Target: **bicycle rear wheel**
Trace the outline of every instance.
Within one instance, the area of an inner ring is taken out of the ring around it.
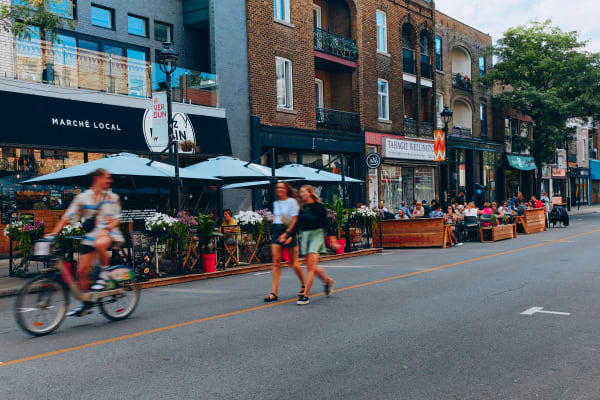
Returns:
[[[100,299],[99,305],[104,316],[113,321],[125,319],[133,313],[139,301],[140,295],[140,290],[138,284],[134,281],[128,281],[121,284],[124,286],[124,291],[116,295]]]
[[[42,275],[32,279],[26,283],[19,293],[16,300],[14,312],[17,323],[24,330],[30,334],[36,336],[40,336],[49,334],[55,331],[62,323],[64,319],[68,305],[68,298],[67,291],[61,282],[53,276],[48,276]]]

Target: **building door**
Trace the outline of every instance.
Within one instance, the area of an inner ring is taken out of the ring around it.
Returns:
[[[317,123],[325,123],[324,103],[323,86],[323,81],[319,79],[315,79],[315,97],[316,113]]]
[[[314,28],[317,29],[322,29],[321,7],[317,5],[313,5],[313,12]]]

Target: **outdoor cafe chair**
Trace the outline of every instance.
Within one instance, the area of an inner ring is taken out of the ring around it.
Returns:
[[[222,256],[223,264],[223,269],[227,269],[228,265],[231,263],[235,264],[236,266],[240,266],[240,241],[237,237],[240,233],[240,226],[222,226],[221,229],[223,235],[221,239],[222,241],[223,252]],[[225,230],[228,229],[233,229],[235,233],[226,233]],[[232,235],[234,237],[227,237]]]
[[[463,229],[464,241],[479,241],[479,222],[477,217],[473,216],[465,216],[463,222]]]

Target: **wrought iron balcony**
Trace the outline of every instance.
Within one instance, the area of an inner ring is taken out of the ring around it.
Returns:
[[[459,73],[455,74],[453,74],[452,78],[452,82],[453,86],[467,91],[472,91],[472,83],[470,78],[465,75],[463,75]]]
[[[416,75],[416,71],[414,55],[414,51],[410,49],[404,48],[403,49],[403,72],[414,75]]]
[[[417,126],[416,122],[413,118],[409,118],[405,117],[404,120],[404,135],[407,136],[417,136]]]
[[[428,138],[432,139],[433,137],[433,124],[430,122],[422,121],[421,124],[421,128],[420,137]]]
[[[421,77],[427,79],[432,80],[432,72],[431,57],[426,55],[421,55],[420,59],[421,63]]]
[[[451,135],[451,136],[455,137],[464,138],[472,138],[472,129],[468,128],[464,128],[455,126],[452,130]]]
[[[360,121],[359,114],[355,113],[336,110],[323,108],[316,108],[316,118],[317,126],[323,128],[335,130],[360,131]]]
[[[358,60],[358,49],[356,43],[356,41],[345,37],[319,28],[314,28],[314,49],[343,58],[354,61]]]

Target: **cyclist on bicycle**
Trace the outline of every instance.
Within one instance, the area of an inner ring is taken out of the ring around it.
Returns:
[[[78,267],[79,275],[79,287],[82,293],[89,292],[89,274],[94,261],[98,256],[101,269],[98,279],[90,289],[95,290],[103,290],[110,278],[106,270],[110,264],[109,250],[116,245],[122,243],[124,239],[119,229],[121,208],[119,196],[111,191],[112,176],[109,172],[100,168],[91,173],[92,184],[90,188],[76,196],[55,228],[48,236],[57,236],[68,223],[82,222],[86,235],[82,242]],[[87,315],[93,306],[92,302],[85,302],[70,312],[66,316],[82,316]]]

